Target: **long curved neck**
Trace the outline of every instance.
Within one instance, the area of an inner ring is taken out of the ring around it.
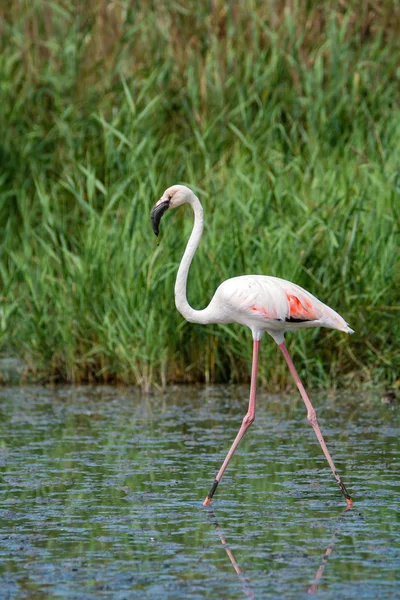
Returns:
[[[190,203],[194,212],[194,225],[183,256],[178,271],[175,286],[175,303],[178,310],[187,321],[199,323],[208,323],[212,321],[212,316],[209,310],[210,306],[202,310],[195,310],[188,303],[186,294],[188,273],[192,260],[200,241],[203,232],[204,222],[203,208],[198,198],[193,194]]]

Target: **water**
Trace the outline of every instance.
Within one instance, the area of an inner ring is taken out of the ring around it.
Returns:
[[[142,396],[134,389],[29,387],[3,389],[0,394],[0,473],[0,598],[159,599],[310,598],[309,590],[324,599],[400,598],[399,451],[399,404],[383,405],[378,394],[312,395],[329,448],[355,502],[354,509],[348,513],[307,419],[299,396],[259,394],[256,420],[237,452],[216,493],[212,511],[201,506],[246,410],[248,389],[239,387],[175,388],[162,395]]]

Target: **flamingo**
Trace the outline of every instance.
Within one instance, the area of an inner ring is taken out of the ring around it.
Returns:
[[[285,344],[284,337],[286,331],[312,327],[326,327],[350,334],[354,332],[341,316],[310,293],[294,283],[276,277],[260,275],[244,275],[225,280],[217,289],[208,306],[201,310],[195,310],[189,305],[186,294],[188,272],[202,235],[204,223],[203,208],[198,198],[191,189],[183,185],[174,185],[166,190],[152,209],[150,215],[153,231],[158,237],[160,221],[166,211],[188,203],[192,207],[194,214],[194,225],[178,270],[175,286],[175,300],[176,308],[187,321],[202,324],[226,324],[235,322],[251,328],[253,340],[253,353],[248,411],[244,417],[237,435],[202,505],[208,506],[236,449],[247,430],[254,421],[256,405],[256,384],[260,342],[264,333],[268,333],[277,344],[285,359],[307,409],[307,417],[315,433],[335,479],[346,501],[348,510],[352,507],[353,502],[337,470],[327,447],[318,423],[316,412],[299,377]]]

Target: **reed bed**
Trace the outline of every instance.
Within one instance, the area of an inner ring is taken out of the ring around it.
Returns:
[[[173,289],[177,268],[193,221],[188,208],[164,217],[159,241],[150,229],[149,210],[167,186],[180,182],[192,187],[203,202],[206,215],[206,233],[190,271],[188,296],[195,308],[205,306],[221,280],[243,273],[267,273],[295,281],[343,314],[356,332],[352,337],[327,330],[311,330],[286,336],[301,373],[312,386],[398,385],[400,368],[400,267],[399,248],[400,192],[399,50],[400,11],[397,2],[173,2],[35,2],[13,2],[1,8],[0,92],[0,353],[21,357],[26,363],[26,377],[44,381],[135,383],[147,389],[173,382],[237,382],[248,380],[252,335],[241,326],[199,326],[186,323],[174,308]],[[272,341],[264,339],[260,369],[262,383],[276,390],[288,384],[288,373]]]

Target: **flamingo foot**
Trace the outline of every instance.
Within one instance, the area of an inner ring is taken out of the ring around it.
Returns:
[[[207,496],[203,503],[203,506],[209,506],[211,503],[211,498]]]
[[[350,510],[353,506],[353,501],[350,497],[346,497],[346,501],[347,505],[346,512]]]

